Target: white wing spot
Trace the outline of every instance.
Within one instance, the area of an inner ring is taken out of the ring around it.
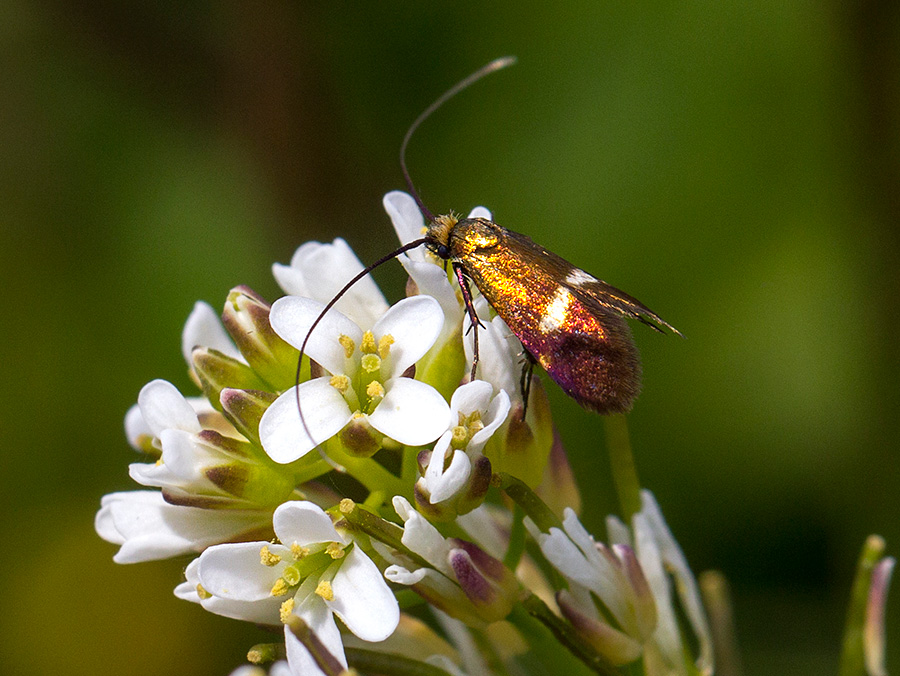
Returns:
[[[547,305],[545,309],[539,325],[539,330],[545,334],[558,330],[566,322],[566,316],[569,307],[573,301],[573,297],[568,290],[561,286],[557,290],[552,299]]]
[[[598,281],[597,279],[580,269],[577,268],[572,270],[566,278],[565,282],[572,286],[579,286]]]

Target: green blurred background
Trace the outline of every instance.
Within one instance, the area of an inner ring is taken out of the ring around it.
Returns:
[[[145,381],[164,376],[189,391],[179,347],[180,329],[196,298],[220,305],[230,287],[244,282],[272,299],[279,293],[268,269],[308,239],[346,238],[365,261],[396,245],[379,200],[384,192],[402,187],[396,152],[407,125],[440,91],[494,57],[515,53],[520,65],[476,85],[426,124],[412,143],[408,161],[425,200],[436,212],[487,204],[497,219],[646,302],[688,337],[683,341],[635,327],[645,366],[645,387],[629,422],[642,481],[655,492],[695,571],[720,568],[733,583],[738,629],[747,674],[834,674],[854,560],[868,532],[886,535],[890,554],[900,551],[897,360],[900,236],[900,4],[878,0],[857,2],[453,3],[168,3],[7,0],[0,9],[0,276],[3,292],[2,508],[4,527],[0,593],[0,672],[12,674],[227,674],[261,635],[172,597],[186,560],[126,566],[112,564],[114,547],[97,539],[91,523],[102,493],[132,488],[125,466],[136,458],[123,437],[122,417]],[[613,507],[601,420],[550,388],[558,423],[584,486],[592,529]],[[900,599],[895,591],[889,611],[889,664],[900,664]],[[399,265],[378,276],[393,300],[403,293]]]

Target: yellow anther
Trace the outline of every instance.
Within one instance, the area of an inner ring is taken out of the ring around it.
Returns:
[[[376,381],[372,381],[367,385],[366,390],[366,395],[371,399],[378,397],[383,398],[385,394],[385,390],[383,386],[380,382]]]
[[[343,395],[349,389],[350,385],[350,380],[347,376],[343,375],[334,375],[329,379],[329,384],[336,389]]]
[[[316,588],[315,593],[323,599],[327,601],[331,601],[334,599],[334,595],[332,587],[330,582],[326,580],[320,580]]]
[[[299,560],[309,555],[310,551],[308,547],[302,546],[297,543],[298,542],[293,542],[291,546],[291,551],[292,555],[295,560]]]
[[[280,619],[282,623],[286,623],[289,619],[293,611],[295,603],[292,597],[281,604],[280,609]]]
[[[338,340],[340,344],[344,349],[346,358],[351,358],[355,350],[355,343],[351,337],[341,334]]]
[[[361,411],[357,410],[352,415],[352,419],[357,420],[361,418],[363,418],[366,416]]]
[[[374,373],[380,370],[381,366],[381,358],[374,354],[364,354],[360,363],[362,369],[368,373]]]
[[[386,335],[382,336],[378,343],[378,352],[379,356],[383,359],[387,358],[390,350],[390,346],[395,342],[393,336],[389,334],[384,334]]]
[[[330,542],[325,549],[326,553],[333,559],[335,560],[343,558],[345,553],[343,547],[343,545],[337,542]]]
[[[359,350],[364,354],[374,354],[376,351],[376,345],[374,335],[371,330],[364,332]]]
[[[339,505],[339,509],[341,513],[346,515],[351,513],[356,507],[356,503],[352,499],[348,498],[345,498],[340,501]]]
[[[270,591],[270,595],[275,597],[284,595],[288,593],[291,588],[283,578],[279,578],[272,587]]]
[[[205,589],[199,582],[196,586],[196,589],[198,596],[201,600],[205,600],[211,598],[212,594]]]
[[[485,428],[483,422],[479,419],[470,422],[468,427],[468,431],[470,436],[474,436],[478,432]]]
[[[260,551],[260,562],[265,566],[272,567],[281,561],[281,556],[273,553],[269,550],[268,546],[263,546]]]

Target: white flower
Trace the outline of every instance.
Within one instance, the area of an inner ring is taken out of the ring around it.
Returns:
[[[273,264],[273,275],[286,294],[310,298],[326,304],[358,273],[363,269],[363,265],[343,239],[337,238],[330,244],[308,242],[298,248],[292,258],[290,265]],[[360,325],[371,326],[388,310],[388,304],[372,278],[368,275],[360,280],[336,303],[335,308]]]
[[[156,379],[142,388],[137,405],[126,414],[125,429],[130,443],[139,450],[159,452],[161,457],[157,463],[134,463],[129,467],[132,478],[143,485],[163,488],[163,493],[152,491],[119,492],[104,496],[94,524],[98,534],[109,542],[122,545],[114,560],[120,563],[154,560],[202,550],[209,545],[266,531],[274,504],[288,495],[293,487],[290,476],[281,476],[274,468],[265,466],[263,459],[246,457],[250,444],[211,429],[205,429],[201,421],[216,423],[225,432],[237,435],[219,413],[214,411],[205,400],[187,400],[168,382]],[[247,469],[243,483],[234,481],[239,469]],[[206,509],[218,506],[229,509]]]
[[[459,387],[452,396],[450,406],[451,425],[436,443],[424,475],[417,483],[433,504],[450,499],[465,487],[472,470],[472,461],[478,457],[490,437],[505,421],[511,408],[508,394],[502,389],[497,396],[492,397],[493,389],[490,383],[478,380]]]
[[[481,295],[473,300],[477,316],[481,319],[482,325],[479,329],[479,350],[478,377],[492,384],[497,391],[504,390],[510,397],[512,403],[522,403],[522,395],[520,382],[522,370],[525,365],[525,351],[519,340],[509,328],[500,316],[492,316],[491,307]],[[468,367],[470,370],[474,355],[472,341],[465,341],[464,346]],[[464,323],[464,330],[469,333],[471,326],[470,320],[466,317]]]
[[[207,549],[186,571],[189,580],[175,591],[180,597],[199,602],[211,612],[264,624],[275,624],[295,614],[305,621],[332,654],[346,666],[340,632],[333,617],[337,615],[348,629],[364,641],[383,641],[393,632],[399,621],[399,607],[378,568],[359,547],[335,529],[329,516],[314,503],[293,501],[282,504],[274,513],[273,524],[279,543],[257,542],[218,545]],[[294,674],[320,674],[310,654],[286,626],[285,633],[288,660]]]
[[[712,659],[710,635],[694,578],[651,493],[642,490],[642,510],[632,518],[632,531],[612,516],[607,520],[612,547],[594,541],[571,509],[565,510],[562,530],[554,527],[547,533],[540,532],[529,518],[525,522],[547,559],[569,582],[569,589],[558,593],[557,600],[563,613],[577,631],[599,651],[616,664],[626,664],[643,655],[646,673],[651,676],[685,675],[684,646],[675,615],[673,591],[668,580],[667,570],[675,577],[678,596],[700,645],[697,668],[704,675],[712,672]],[[615,621],[615,628],[598,611],[593,597],[600,601]]]
[[[265,412],[260,423],[260,438],[267,453],[279,463],[292,462],[337,433],[352,419],[364,418],[377,431],[403,444],[417,446],[434,441],[448,426],[449,408],[442,396],[430,385],[401,376],[426,353],[441,330],[443,315],[437,302],[428,295],[403,299],[393,306],[366,331],[343,313],[333,310],[327,313],[311,335],[306,347],[307,355],[332,375],[313,379],[283,393]],[[324,305],[312,299],[290,296],[275,301],[270,317],[273,328],[288,343],[299,348]],[[302,421],[296,403],[298,392],[302,405]]]

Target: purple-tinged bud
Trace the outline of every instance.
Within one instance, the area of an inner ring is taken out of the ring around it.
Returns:
[[[238,286],[229,293],[222,316],[224,325],[242,354],[251,366],[273,389],[283,391],[294,385],[297,350],[281,339],[271,326],[269,321],[270,305],[258,294],[247,286]],[[267,389],[265,388],[242,388],[246,389]]]
[[[224,388],[252,389],[265,389],[266,385],[249,366],[216,350],[205,347],[196,347],[192,352],[192,361],[195,373],[206,397],[215,408],[221,410],[219,395]]]
[[[476,545],[470,542],[453,538],[447,541],[451,546],[449,557],[449,563],[462,590],[486,622],[491,622],[503,619],[511,612],[513,605],[518,599],[520,591],[518,582],[513,573],[498,560],[486,553]]]
[[[437,523],[447,523],[453,521],[458,515],[454,506],[453,501],[446,501],[432,504],[427,490],[420,481],[414,485],[414,498],[417,510],[425,516],[429,521]]]
[[[562,590],[556,593],[556,600],[562,614],[569,622],[577,634],[612,663],[617,666],[625,665],[638,659],[642,653],[643,645],[638,641],[597,618],[591,617],[581,611],[579,605],[567,590]]]
[[[223,413],[239,432],[256,445],[261,446],[259,438],[259,425],[262,415],[271,403],[277,399],[277,395],[264,391],[227,388],[221,391],[220,398]]]
[[[339,437],[345,451],[352,456],[365,458],[370,457],[383,447],[384,435],[373,428],[366,417],[353,418],[340,432]]]
[[[628,595],[631,601],[635,619],[637,636],[643,641],[648,640],[652,635],[657,625],[657,609],[653,594],[642,568],[632,548],[621,544],[612,545],[611,551],[600,543],[596,543],[598,550],[606,550],[610,558],[618,562],[628,581],[630,587]]]

